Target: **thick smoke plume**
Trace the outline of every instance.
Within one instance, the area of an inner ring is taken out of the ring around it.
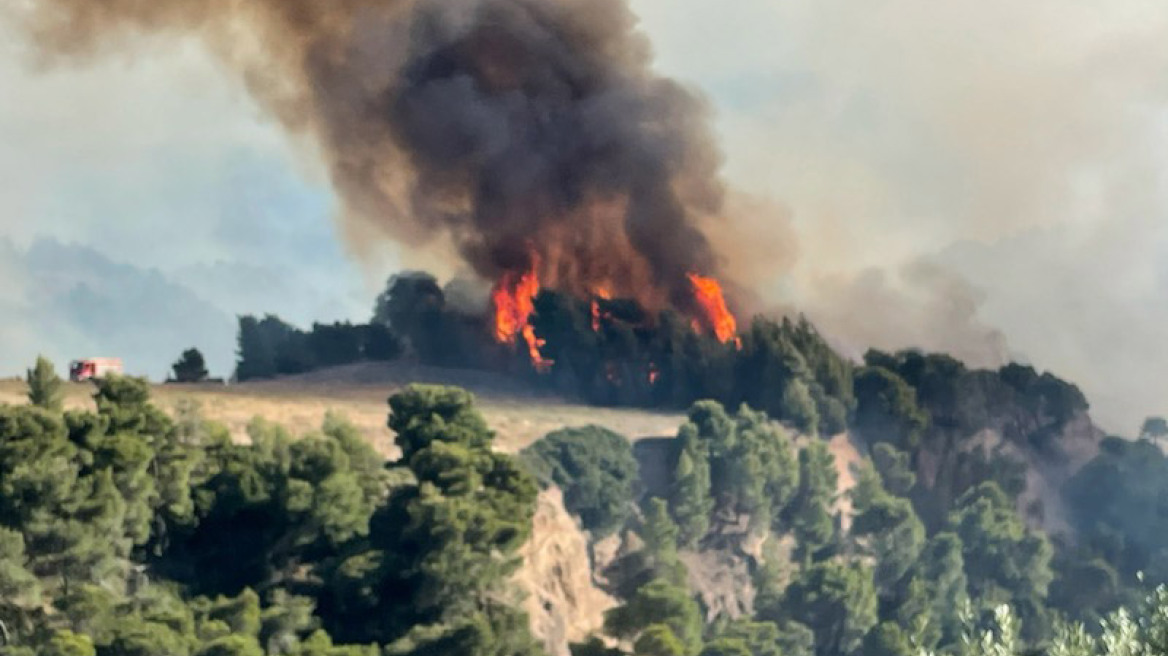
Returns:
[[[138,35],[154,42],[192,34],[203,39],[244,79],[255,97],[292,131],[311,137],[327,164],[352,232],[368,236],[371,228],[409,245],[451,246],[476,273],[490,281],[538,262],[542,284],[584,296],[601,289],[657,307],[690,303],[689,272],[719,276],[719,262],[700,228],[722,213],[723,189],[717,174],[721,158],[708,129],[708,109],[702,99],[676,83],[651,72],[649,43],[639,34],[625,0],[153,0],[43,0],[24,11],[23,19],[49,58],[88,56]]]
[[[849,0],[742,0],[732,3],[695,0],[679,12],[676,0],[632,0],[654,43],[662,70],[711,90],[719,107],[719,129],[727,155],[726,177],[738,188],[769,194],[789,206],[801,256],[783,285],[767,291],[808,316],[852,350],[917,346],[960,353],[978,365],[997,365],[1002,335],[1008,340],[1007,353],[1080,384],[1091,400],[1093,415],[1112,430],[1133,431],[1147,414],[1165,413],[1168,322],[1168,83],[1168,3],[1157,0],[1092,2],[987,0],[853,2]],[[949,280],[941,272],[917,275],[922,266],[948,270]]]

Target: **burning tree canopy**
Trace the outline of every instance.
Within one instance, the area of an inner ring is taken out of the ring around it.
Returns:
[[[493,290],[491,296],[494,313],[494,334],[497,341],[504,344],[514,342],[518,335],[522,337],[527,346],[528,354],[535,369],[541,372],[547,371],[553,363],[542,356],[540,349],[546,341],[536,336],[534,327],[530,320],[534,310],[534,299],[541,289],[536,266],[527,271],[517,272],[506,271]]]
[[[555,362],[545,357],[541,350],[547,340],[538,336],[532,320],[536,310],[534,300],[541,290],[538,256],[532,255],[530,269],[520,272],[506,271],[492,289],[491,300],[493,315],[492,329],[496,341],[502,344],[514,344],[521,336],[533,367],[539,372],[547,373]],[[688,277],[693,285],[692,314],[691,325],[695,333],[710,333],[721,343],[733,342],[741,349],[741,339],[737,337],[737,320],[727,307],[721,287],[715,279],[690,273]],[[611,307],[613,300],[607,286],[603,284],[593,292],[589,307],[591,330],[598,334],[605,322],[615,320]],[[652,363],[647,378],[653,384],[659,375]],[[634,299],[625,299],[639,310],[644,309]],[[641,321],[655,321],[654,316],[641,316]],[[615,374],[609,372],[606,377],[611,381],[617,380]]]
[[[695,303],[697,307],[697,315],[693,322],[696,330],[709,329],[717,338],[721,342],[726,343],[735,338],[737,331],[737,320],[727,307],[722,288],[715,279],[691,273],[688,276],[693,286]]]

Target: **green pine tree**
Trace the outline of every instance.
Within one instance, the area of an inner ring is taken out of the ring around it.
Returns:
[[[646,513],[642,533],[647,549],[658,561],[671,561],[676,559],[679,530],[677,526],[669,516],[666,501],[655,497],[650,500]]]
[[[878,620],[877,597],[871,570],[860,564],[848,564],[828,561],[815,564],[799,573],[786,590],[782,611],[785,617],[810,627],[815,636],[815,648],[817,656],[834,656],[856,653],[861,647],[863,639]]]
[[[700,440],[692,424],[688,424],[680,431],[681,448],[674,474],[674,479],[670,498],[672,514],[680,530],[680,542],[685,545],[693,545],[705,535],[709,527],[710,515],[713,511],[714,501],[711,495],[710,466],[707,448]]]
[[[208,379],[209,373],[205,365],[205,358],[197,348],[189,348],[182,353],[180,358],[172,365],[173,375],[173,381],[181,383],[196,383]]]
[[[56,373],[53,363],[48,359],[42,356],[38,356],[34,368],[27,370],[26,379],[28,390],[28,398],[31,404],[55,412],[61,411],[63,404],[62,380]]]
[[[785,513],[786,524],[792,528],[797,541],[797,558],[802,561],[809,560],[819,551],[833,542],[837,536],[832,510],[835,499],[838,475],[835,468],[834,459],[825,442],[814,440],[799,452],[799,483],[793,499]]]

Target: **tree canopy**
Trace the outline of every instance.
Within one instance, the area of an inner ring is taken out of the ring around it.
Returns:
[[[563,490],[565,507],[581,519],[583,526],[601,536],[620,528],[630,516],[639,480],[638,464],[633,455],[632,446],[626,438],[610,430],[596,426],[556,430],[525,449],[522,456],[542,482],[559,486]]]
[[[26,374],[27,394],[30,403],[49,411],[58,411],[62,410],[63,398],[62,380],[56,373],[53,363],[48,359],[39,355],[33,369],[28,369]]]
[[[173,381],[183,383],[195,383],[205,381],[209,376],[202,353],[196,348],[191,348],[184,351],[179,358],[172,366]]]
[[[505,580],[516,565],[516,550],[530,532],[537,484],[514,457],[490,451],[491,435],[464,392],[442,388],[413,387],[393,396],[391,420],[406,456],[388,465],[348,421],[331,413],[317,429],[295,437],[282,427],[258,419],[248,427],[249,442],[234,442],[224,428],[206,421],[189,405],[173,418],[152,404],[145,380],[113,375],[96,382],[95,411],[63,411],[52,407],[0,405],[0,654],[191,656],[381,656],[382,647],[395,654],[464,653],[540,654]]]

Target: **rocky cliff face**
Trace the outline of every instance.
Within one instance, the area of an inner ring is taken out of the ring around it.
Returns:
[[[1058,437],[1059,457],[1054,458],[1027,449],[1022,455],[1027,466],[1027,487],[1018,499],[1020,512],[1032,527],[1040,528],[1053,535],[1070,533],[1062,490],[1067,481],[1087,463],[1099,453],[1099,445],[1105,434],[1093,422],[1087,413],[1083,412],[1078,414],[1063,427]]]
[[[604,613],[619,602],[603,589],[613,586],[600,575],[611,562],[643,547],[637,535],[625,532],[595,543],[564,508],[561,491],[553,486],[540,493],[531,538],[521,551],[524,562],[514,581],[526,595],[524,606],[530,617],[533,633],[544,642],[551,656],[569,656],[568,645],[602,629]],[[968,436],[944,435],[920,451],[916,471],[925,485],[943,493],[974,472],[970,467],[998,467],[1012,461],[1020,476],[1017,502],[1022,516],[1033,526],[1055,534],[1069,531],[1059,491],[1066,479],[1097,453],[1102,434],[1085,412],[1079,412],[1063,424],[1047,448],[1039,450],[1017,436],[1020,431],[1009,426],[993,425]],[[710,618],[718,614],[734,617],[751,614],[755,593],[751,571],[765,560],[763,536],[752,536],[744,525],[722,527],[697,550],[682,549],[680,556],[688,571],[688,584]],[[855,471],[868,452],[860,438],[842,432],[828,440],[838,474],[837,512],[846,531],[853,511],[847,492],[854,486]],[[638,440],[633,446],[641,466],[641,485],[644,496],[662,496],[668,493],[671,440],[663,438]],[[790,548],[789,537],[775,536],[770,555],[784,559]],[[796,436],[797,443],[815,438]]]
[[[538,498],[531,537],[521,550],[523,565],[516,574],[515,583],[527,595],[522,605],[530,617],[533,634],[544,643],[551,656],[569,656],[568,644],[582,639],[601,628],[605,611],[616,605],[616,600],[595,585],[588,545],[588,536],[564,507],[561,490],[552,487],[541,492]]]
[[[968,485],[972,476],[989,474],[1007,480],[1014,488],[1019,513],[1032,528],[1043,530],[1052,535],[1070,533],[1061,492],[1066,481],[1097,454],[1104,433],[1094,424],[1087,412],[1079,411],[1054,431],[1047,442],[1039,446],[1025,436],[1025,432],[999,422],[968,435],[944,435],[928,444],[918,453],[917,474],[931,494],[951,500],[963,486]]]

